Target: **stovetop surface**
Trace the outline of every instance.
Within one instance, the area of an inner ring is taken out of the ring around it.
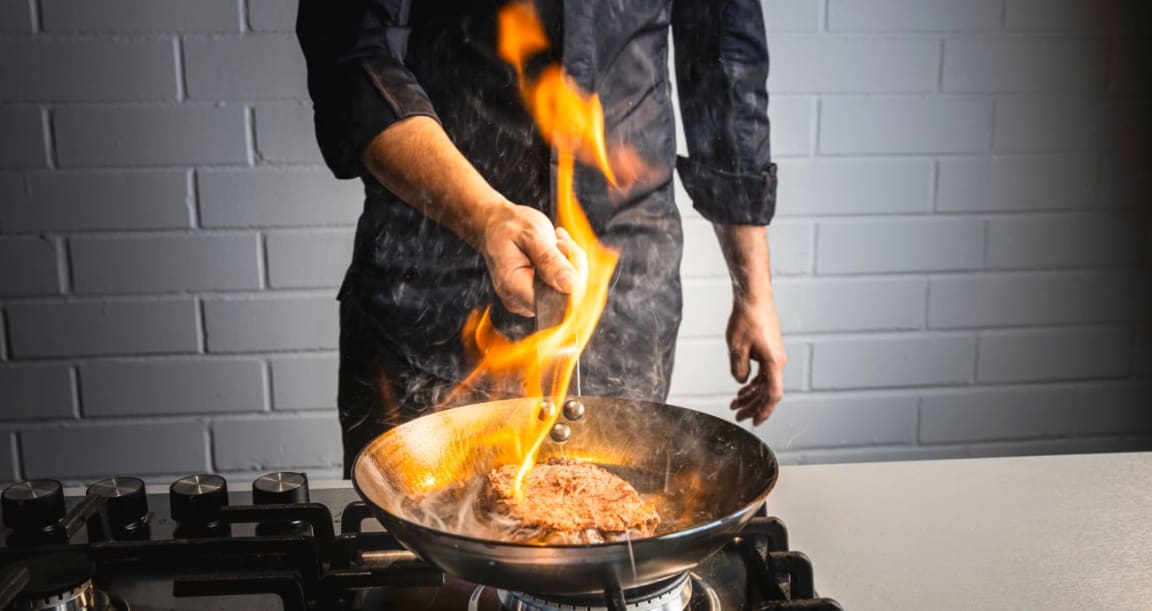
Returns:
[[[59,527],[34,535],[0,528],[0,607],[24,587],[13,574],[31,559],[61,552],[84,555],[90,563],[94,586],[121,603],[111,608],[136,611],[185,610],[408,609],[502,611],[495,588],[482,587],[445,574],[411,554],[379,525],[349,487],[311,490],[309,504],[255,505],[248,490],[228,493],[228,505],[215,527],[191,528],[174,520],[168,494],[147,494],[148,518],[131,531],[117,530],[107,520],[108,511],[90,496],[65,498],[66,516]],[[687,611],[798,609],[842,609],[836,602],[814,596],[811,565],[803,554],[788,551],[787,532],[780,520],[758,515],[740,535],[692,570],[693,596]],[[615,608],[607,597],[603,607]],[[114,540],[103,532],[117,532]]]

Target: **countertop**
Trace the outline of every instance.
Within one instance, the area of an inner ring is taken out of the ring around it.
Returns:
[[[791,547],[807,554],[814,564],[816,588],[821,595],[836,598],[849,610],[1152,610],[1152,454],[1130,453],[791,466],[783,467],[777,487],[769,497],[768,510],[788,525]]]

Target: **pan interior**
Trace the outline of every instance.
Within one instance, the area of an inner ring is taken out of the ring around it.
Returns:
[[[585,417],[572,423],[571,439],[562,445],[546,440],[537,459],[542,461],[555,457],[581,460],[598,465],[630,482],[642,496],[653,501],[662,520],[655,536],[687,530],[734,513],[763,498],[773,485],[776,473],[775,459],[762,441],[741,428],[706,414],[668,405],[608,398],[580,397],[586,408]],[[519,463],[525,451],[525,431],[538,425],[539,399],[515,399],[454,408],[413,420],[378,437],[361,454],[354,467],[355,482],[366,499],[394,517],[441,532],[495,542],[506,541],[504,529],[475,508],[488,471],[503,465]]]

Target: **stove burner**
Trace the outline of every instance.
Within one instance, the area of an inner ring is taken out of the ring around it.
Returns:
[[[119,600],[114,600],[104,593],[95,589],[90,578],[92,567],[84,554],[68,552],[46,554],[27,560],[24,564],[30,572],[30,581],[11,608],[16,611],[128,611],[128,605]]]
[[[623,592],[623,608],[609,600],[610,593],[600,596],[574,597],[542,597],[524,593],[498,589],[497,596],[503,611],[625,611],[720,611],[719,599],[711,587],[695,575],[685,573],[665,581]],[[478,611],[478,604],[485,587],[478,585],[470,600],[469,611]]]

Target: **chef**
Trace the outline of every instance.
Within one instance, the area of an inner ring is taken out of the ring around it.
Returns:
[[[492,304],[494,323],[513,339],[533,331],[535,277],[561,292],[570,292],[577,278],[548,215],[554,184],[554,157],[522,103],[515,71],[497,53],[497,13],[503,3],[484,0],[300,0],[297,31],[306,59],[318,141],[326,163],[337,177],[363,180],[367,200],[358,224],[352,260],[339,295],[341,306],[339,397],[346,474],[357,452],[377,434],[440,405],[471,369],[460,331],[472,310]],[[766,228],[775,210],[776,172],[770,155],[766,84],[768,58],[760,0],[537,0],[534,7],[550,43],[530,65],[559,63],[575,83],[601,98],[608,146],[630,146],[647,167],[622,191],[608,188],[600,172],[578,166],[573,187],[600,241],[621,253],[605,310],[580,362],[580,393],[664,402],[667,396],[682,305],[681,282],[682,226],[673,195],[673,170],[678,171],[695,209],[713,225],[730,272],[735,299],[726,332],[732,374],[743,386],[731,403],[737,419],[763,423],[781,399],[785,356],[773,299]],[[677,82],[688,156],[677,158],[668,63],[668,26],[672,26]]]

